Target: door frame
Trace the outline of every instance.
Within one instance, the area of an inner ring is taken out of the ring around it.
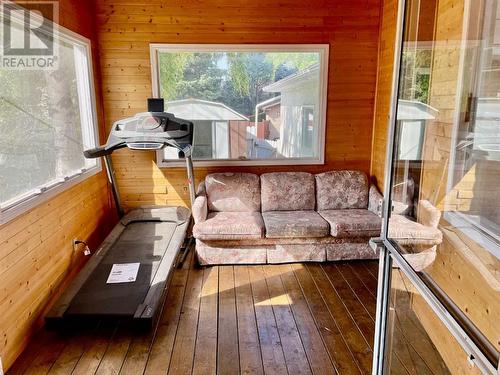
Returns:
[[[397,266],[410,281],[440,320],[459,343],[467,355],[467,359],[480,369],[483,373],[499,374],[500,362],[498,358],[492,358],[490,351],[489,343],[475,327],[468,326],[460,311],[456,311],[455,306],[438,287],[429,280],[425,280],[417,274],[403,256],[401,251],[396,243],[388,238],[388,225],[392,204],[390,196],[392,181],[392,171],[395,142],[394,143],[395,133],[402,52],[406,1],[399,0],[398,5],[391,98],[388,123],[388,140],[386,156],[383,210],[383,220],[380,238],[371,239],[370,244],[374,250],[379,250],[380,257],[379,264],[375,330],[372,374],[379,375],[385,374],[387,370],[387,363],[386,359],[390,349],[390,336],[388,332],[388,319],[391,285],[391,273],[393,266]]]

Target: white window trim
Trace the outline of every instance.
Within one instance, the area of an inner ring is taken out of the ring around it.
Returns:
[[[152,87],[152,96],[156,98],[160,98],[159,87],[158,57],[160,52],[212,52],[216,50],[244,52],[315,52],[320,54],[320,99],[318,111],[319,140],[318,147],[319,156],[312,158],[255,159],[239,160],[235,159],[193,160],[194,166],[199,167],[222,166],[258,166],[293,165],[324,165],[325,161],[327,106],[327,97],[329,62],[329,44],[258,44],[254,45],[246,44],[162,44],[154,43],[150,45],[150,52]],[[165,160],[163,150],[156,151],[156,162],[159,167],[180,167],[184,165],[183,160],[177,161]]]
[[[10,221],[72,187],[98,173],[102,170],[101,160],[97,158],[95,166],[77,171],[73,174],[56,180],[50,181],[46,184],[16,197],[11,200],[0,205],[0,226]],[[99,133],[96,103],[93,65],[91,49],[91,41],[87,38],[68,29],[57,24],[54,29],[55,35],[55,39],[63,39],[72,43],[81,45],[85,47],[87,59],[86,64],[81,65],[77,68],[86,70],[88,75],[88,83],[83,82],[83,85],[90,90],[90,98],[80,99],[79,105],[90,105],[90,111],[85,113],[84,117],[88,120],[92,120],[93,132],[93,137],[87,129],[82,128],[82,141],[92,143],[85,146],[94,147],[99,144]]]

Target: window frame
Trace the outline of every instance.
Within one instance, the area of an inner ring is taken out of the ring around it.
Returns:
[[[319,85],[318,122],[318,155],[314,157],[273,159],[248,159],[244,160],[232,159],[193,160],[194,165],[198,167],[227,166],[272,166],[295,165],[325,165],[326,132],[329,67],[329,44],[186,44],[150,43],[150,53],[152,88],[152,95],[155,99],[160,97],[159,91],[160,85],[158,64],[160,52],[211,52],[221,50],[235,52],[314,52],[320,54]],[[182,160],[176,161],[165,159],[163,150],[157,150],[156,155],[156,163],[159,168],[176,168],[184,165]]]
[[[99,157],[94,166],[87,168],[83,168],[73,174],[53,180],[49,181],[45,184],[17,196],[7,201],[0,204],[0,225],[3,225],[38,206],[52,198],[102,171],[102,164]],[[54,36],[56,40],[61,39],[72,44],[83,47],[87,61],[82,65],[86,65],[86,75],[82,81],[87,87],[89,91],[89,96],[83,99],[79,97],[79,112],[84,115],[80,122],[82,133],[82,140],[87,139],[92,141],[94,147],[99,144],[99,133],[93,63],[92,56],[92,45],[90,39],[57,24],[54,24]],[[82,111],[82,101],[85,102],[85,106],[84,111]],[[90,124],[83,123],[89,120],[93,122]],[[43,18],[36,14],[37,17]]]

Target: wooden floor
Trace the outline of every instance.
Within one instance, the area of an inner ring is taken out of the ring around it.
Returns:
[[[361,374],[369,374],[371,369],[376,294],[377,262],[365,261],[307,264],[251,266],[224,266],[200,268],[194,265],[192,254],[182,268],[175,271],[157,332],[141,333],[123,324],[100,324],[95,327],[82,328],[79,332],[56,333],[42,330],[7,374],[216,374]]]
[[[388,334],[391,344],[391,349],[387,363],[391,374],[450,375],[450,371],[428,334],[415,310],[426,315],[426,320],[438,321],[438,319],[430,309],[413,285],[400,269],[395,268],[392,272],[391,281],[390,313],[388,319]],[[451,344],[453,339],[450,332],[445,335]],[[464,374],[469,372],[463,368]],[[424,311],[420,306],[425,306]],[[458,361],[464,360],[461,357]]]

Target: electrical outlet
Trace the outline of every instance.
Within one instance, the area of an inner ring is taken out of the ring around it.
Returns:
[[[86,244],[84,251],[84,255],[87,256],[91,255],[91,253],[90,249]]]
[[[74,240],[73,238],[73,248],[74,252],[80,251],[78,250],[82,248],[78,245],[84,245],[83,252],[84,255],[87,256],[91,255],[91,251],[87,244],[86,245],[85,241],[79,240],[75,238]]]

